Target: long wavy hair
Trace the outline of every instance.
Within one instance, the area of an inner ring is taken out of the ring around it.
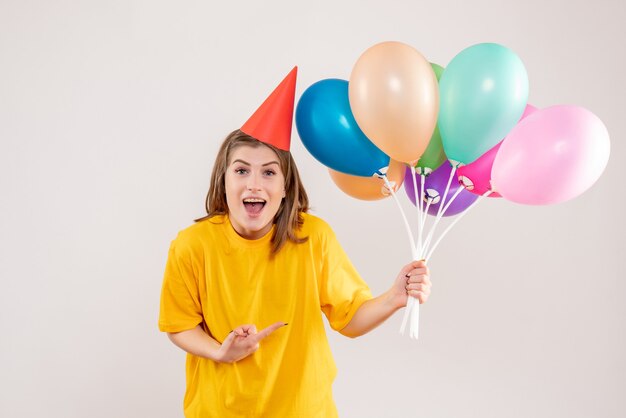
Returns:
[[[282,201],[273,222],[277,226],[271,240],[272,247],[271,254],[275,255],[283,246],[287,240],[300,244],[306,241],[309,237],[298,237],[297,232],[301,227],[304,221],[302,215],[309,210],[308,197],[301,180],[294,160],[290,152],[279,149],[269,144],[264,143],[245,133],[240,130],[235,130],[226,137],[217,154],[213,168],[210,185],[205,204],[207,215],[194,221],[198,222],[219,215],[227,215],[229,212],[226,198],[225,179],[226,171],[230,164],[230,160],[233,150],[240,146],[267,147],[274,151],[278,158],[280,167],[285,178],[285,197]]]

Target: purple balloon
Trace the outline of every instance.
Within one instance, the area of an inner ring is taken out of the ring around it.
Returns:
[[[429,197],[432,199],[428,212],[431,215],[436,216],[441,202],[441,198],[445,191],[452,168],[449,162],[445,162],[441,166],[425,178],[425,192],[423,208],[425,208]],[[443,216],[452,216],[462,212],[470,206],[479,196],[463,189],[447,209]],[[405,174],[404,189],[412,203],[416,205],[411,168],[407,168]],[[462,187],[454,176],[451,182],[449,190],[444,203],[444,208],[458,189]],[[421,182],[419,174],[416,174],[418,195],[421,194]]]

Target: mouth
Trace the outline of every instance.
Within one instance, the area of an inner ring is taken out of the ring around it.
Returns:
[[[247,198],[242,200],[245,208],[248,215],[255,216],[259,214],[265,206],[266,202],[264,199],[256,198]]]

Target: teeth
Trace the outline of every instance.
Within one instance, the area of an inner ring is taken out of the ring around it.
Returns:
[[[253,198],[247,198],[249,199],[244,199],[244,202],[247,203],[265,203],[265,200],[261,199]]]

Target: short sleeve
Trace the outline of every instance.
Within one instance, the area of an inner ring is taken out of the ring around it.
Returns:
[[[322,239],[322,270],[320,284],[320,298],[321,308],[333,329],[338,331],[344,328],[350,321],[360,306],[366,301],[372,298],[371,291],[352,264],[330,227],[326,225]]]
[[[190,261],[191,257],[178,247],[175,239],[170,246],[164,276],[160,304],[159,329],[164,332],[178,332],[192,329],[203,321],[202,310],[199,294],[197,277],[194,273]]]

